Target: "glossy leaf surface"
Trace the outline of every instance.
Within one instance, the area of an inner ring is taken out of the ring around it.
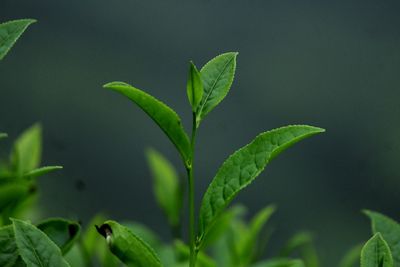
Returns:
[[[196,112],[197,116],[197,124],[214,108],[223,100],[229,91],[233,81],[236,67],[236,58],[238,53],[234,52],[228,52],[220,55],[211,60],[202,68],[200,72],[202,80],[204,92],[202,99],[198,107]]]
[[[105,237],[110,250],[116,256],[125,264],[132,267],[158,267],[162,266],[159,259],[152,248],[128,229],[127,227],[121,225],[114,221],[106,221],[102,226],[98,228],[99,233]]]
[[[366,243],[362,249],[361,254],[361,267],[393,267],[393,261],[391,252],[389,247],[386,241],[385,241],[380,233],[377,233]]]
[[[10,21],[0,24],[0,60],[2,60],[12,47],[26,29],[29,25],[35,22],[35,20],[29,19],[20,19],[22,20],[18,20]]]
[[[20,254],[23,260],[28,267],[35,267],[39,266],[44,267],[69,267],[69,265],[62,256],[61,251],[56,244],[51,241],[49,237],[33,225],[27,222],[20,220],[12,219],[15,236],[16,243]]]
[[[188,137],[182,126],[181,120],[175,111],[157,99],[141,90],[140,90],[125,83],[119,82],[113,82],[103,86],[106,88],[118,92],[127,97],[135,103],[146,113],[150,116],[169,138],[179,151],[185,163],[186,163],[191,155],[191,151]]]
[[[380,233],[389,246],[392,253],[393,259],[396,266],[400,266],[400,227],[399,223],[388,217],[380,213],[367,210],[363,212],[370,218],[372,226],[372,230],[373,234]]]
[[[264,169],[270,161],[290,146],[306,138],[325,131],[323,129],[315,127],[303,125],[294,125],[280,128],[260,134],[249,144],[238,150],[226,160],[218,171],[215,177],[204,195],[200,211],[199,234],[200,240],[204,236],[217,217],[240,191],[250,184]]]

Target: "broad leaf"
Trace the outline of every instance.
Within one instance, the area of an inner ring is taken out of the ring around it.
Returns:
[[[81,228],[79,223],[59,218],[51,218],[37,224],[37,228],[44,232],[61,250],[64,255],[70,250],[73,245],[78,239],[80,234]]]
[[[51,172],[62,169],[64,168],[61,166],[44,166],[46,167],[41,167],[28,172],[23,175],[23,177],[31,178],[32,179],[37,177],[42,176]]]
[[[62,256],[61,252],[57,245],[53,243],[48,236],[33,225],[27,222],[20,220],[12,219],[15,236],[16,243],[20,254],[24,262],[26,263],[28,267],[35,267],[39,266],[44,267],[68,267],[69,265]]]
[[[35,20],[29,19],[22,19],[20,20],[16,20],[7,22],[0,24],[0,59],[1,61],[4,57],[29,25],[35,22]]]
[[[9,226],[1,227],[0,230],[0,266],[5,267],[11,267],[15,266],[15,264],[19,259],[19,254],[17,246],[15,241],[13,228],[10,224]]]
[[[127,97],[135,103],[146,113],[150,116],[169,138],[179,151],[186,165],[191,155],[191,150],[188,137],[182,126],[181,120],[174,110],[152,96],[140,90],[125,83],[119,82],[112,82],[104,85],[104,87],[118,92]]]
[[[400,266],[400,227],[399,223],[388,217],[382,214],[373,211],[365,210],[364,213],[371,219],[372,229],[373,234],[380,233],[391,249],[395,265],[396,266]]]
[[[279,258],[281,259],[276,259],[268,260],[261,262],[255,264],[250,267],[304,267],[306,266],[303,261],[297,259]]]
[[[362,245],[357,245],[348,251],[344,257],[342,259],[339,264],[339,267],[355,267],[359,262],[361,253]]]
[[[361,267],[392,267],[394,266],[391,252],[389,247],[386,241],[385,241],[380,233],[376,233],[363,247],[361,253]]]
[[[296,143],[308,137],[324,131],[323,129],[304,125],[295,125],[280,128],[260,134],[249,144],[237,151],[226,160],[218,171],[215,177],[204,195],[200,211],[199,232],[199,238],[201,240],[217,217],[240,191],[250,184],[264,169],[270,161],[287,148]]]
[[[229,91],[233,81],[236,67],[236,58],[238,53],[234,52],[230,52],[228,53],[222,54],[209,61],[200,71],[203,84],[204,92],[202,99],[197,109],[196,114],[197,118],[196,119],[198,125],[203,118],[216,106],[223,100]]]
[[[170,225],[173,227],[177,227],[179,225],[180,221],[182,204],[183,192],[179,179],[178,175],[175,170],[171,163],[160,153],[153,149],[147,149],[146,154],[149,167],[153,177],[153,190],[158,204],[161,208],[167,217]]]
[[[163,266],[152,248],[142,240],[130,231],[128,228],[121,225],[114,221],[107,221],[102,226],[98,228],[98,232],[105,237],[110,250],[116,256],[124,263],[128,266],[137,267],[145,266],[148,267],[158,267]]]
[[[203,86],[200,73],[197,69],[193,62],[190,62],[189,73],[189,75],[187,85],[187,93],[189,101],[192,107],[192,112],[196,112],[197,108],[201,101],[203,96]]]
[[[42,130],[40,124],[36,124],[31,127],[22,133],[20,137],[16,141],[14,144],[13,152],[11,157],[14,168],[18,177],[22,177],[26,173],[27,173],[39,167],[41,161],[42,143]]]

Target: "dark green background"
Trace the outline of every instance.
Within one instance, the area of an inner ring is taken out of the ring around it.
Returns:
[[[240,51],[236,79],[229,95],[207,118],[199,132],[197,166],[197,203],[219,166],[228,155],[251,140],[259,132],[287,124],[304,123],[327,128],[327,133],[308,140],[289,150],[272,163],[256,182],[238,196],[239,201],[249,206],[250,215],[269,203],[276,203],[279,209],[273,221],[275,232],[273,249],[298,230],[307,229],[314,232],[324,266],[334,266],[346,249],[369,238],[369,222],[359,211],[363,208],[378,210],[399,220],[400,184],[400,124],[400,74],[400,5],[398,1],[310,1],[222,0],[174,1],[158,0],[134,1],[122,0],[110,1],[0,0],[0,21],[28,17],[38,19],[38,23],[32,26],[0,65],[0,130],[9,133],[11,138],[2,144],[3,150],[16,135],[36,121],[40,121],[44,128],[44,164],[64,164],[65,170],[53,176],[41,179],[41,205],[48,216],[68,216],[86,221],[98,211],[106,211],[115,219],[134,219],[148,224],[168,239],[168,228],[152,197],[151,182],[143,153],[145,147],[152,146],[163,152],[183,171],[176,152],[154,123],[141,111],[121,96],[101,88],[102,84],[116,79],[129,82],[165,101],[179,113],[189,130],[191,114],[185,91],[188,62],[191,58],[200,66],[215,55],[227,51]]]

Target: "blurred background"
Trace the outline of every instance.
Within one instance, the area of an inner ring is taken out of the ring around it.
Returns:
[[[400,221],[400,169],[398,164],[400,157],[400,74],[400,3],[396,1],[280,1],[207,0],[189,1],[132,0],[102,1],[0,0],[0,21],[33,17],[39,21],[31,27],[0,65],[0,131],[9,133],[10,138],[1,144],[3,157],[14,138],[23,130],[35,122],[41,122],[44,129],[44,165],[59,164],[65,166],[63,171],[40,180],[42,194],[40,204],[46,216],[65,216],[85,222],[97,212],[103,211],[115,219],[130,219],[140,221],[153,228],[167,240],[169,236],[167,225],[153,198],[151,179],[144,156],[144,148],[151,146],[165,154],[184,175],[180,158],[166,137],[146,115],[125,98],[102,88],[103,83],[116,80],[128,82],[150,93],[167,103],[179,113],[188,131],[191,121],[190,107],[186,98],[187,61],[192,60],[200,67],[211,58],[223,52],[239,51],[236,78],[228,96],[205,120],[200,130],[197,146],[197,203],[222,162],[235,150],[246,144],[260,132],[288,124],[303,123],[327,128],[327,132],[298,144],[272,162],[254,183],[239,195],[237,202],[247,205],[250,216],[269,203],[275,203],[279,208],[272,221],[275,231],[267,255],[271,254],[290,236],[300,230],[308,230],[314,233],[323,265],[332,267],[348,248],[370,237],[369,221],[359,211],[364,208],[378,210]]]

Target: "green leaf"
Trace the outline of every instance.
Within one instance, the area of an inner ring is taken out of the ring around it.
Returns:
[[[300,232],[292,237],[281,251],[280,256],[284,257],[288,257],[296,251],[299,251],[306,266],[309,267],[318,267],[319,263],[318,256],[313,244],[313,239],[311,234],[307,232]]]
[[[394,265],[391,252],[389,247],[386,241],[385,241],[380,233],[376,233],[363,247],[361,253],[361,267],[393,267]]]
[[[274,205],[271,205],[266,207],[259,212],[255,216],[252,220],[249,226],[249,229],[245,235],[241,239],[237,244],[237,249],[239,253],[239,258],[244,264],[244,266],[248,266],[248,264],[252,262],[256,254],[258,245],[258,239],[262,230],[264,226],[275,211],[276,209]]]
[[[176,147],[181,155],[186,165],[191,155],[191,150],[188,137],[182,126],[181,120],[174,110],[152,96],[144,92],[125,83],[119,82],[112,82],[104,85],[104,88],[110,89],[118,92],[127,97],[135,103],[146,113],[150,116],[169,138]]]
[[[158,267],[163,266],[152,248],[142,240],[130,231],[128,228],[121,225],[114,221],[106,221],[102,226],[98,228],[98,232],[105,237],[110,250],[116,256],[124,263],[128,266],[137,267],[143,266],[154,267]]]
[[[5,133],[0,133],[0,139],[6,138],[9,136]]]
[[[357,262],[359,262],[361,253],[362,245],[357,245],[348,251],[344,257],[342,259],[339,264],[339,267],[355,267]]]
[[[192,112],[196,112],[197,108],[201,101],[203,96],[203,86],[200,73],[197,69],[193,62],[190,62],[189,73],[189,75],[187,85],[187,93],[189,101],[192,107]]]
[[[218,171],[212,182],[209,186],[203,198],[200,210],[199,233],[200,240],[202,239],[214,222],[217,217],[240,191],[250,184],[264,169],[270,161],[287,148],[303,139],[324,131],[323,129],[304,125],[296,125],[279,128],[260,134],[249,144],[237,151],[226,160]]]
[[[146,154],[149,167],[153,177],[153,190],[158,204],[161,208],[167,217],[169,224],[173,227],[177,227],[180,223],[181,212],[183,197],[183,192],[182,187],[180,183],[178,175],[175,170],[171,163],[160,153],[153,149],[147,149]]]
[[[255,264],[250,267],[303,267],[307,266],[303,263],[303,261],[297,259],[293,259],[279,258],[281,259],[276,259],[268,260],[261,262]]]
[[[10,225],[3,227],[0,228],[0,266],[7,267],[13,267],[19,259],[19,252],[15,241],[13,227]]]
[[[146,226],[140,223],[129,221],[125,222],[120,223],[126,227],[134,233],[151,247],[157,251],[158,248],[162,246],[162,243],[160,239],[156,233]]]
[[[62,169],[64,168],[61,166],[44,166],[46,167],[41,167],[28,172],[23,175],[23,177],[31,178],[32,179],[37,177],[42,176],[51,172]]]
[[[31,127],[22,133],[20,137],[16,141],[14,144],[13,152],[11,156],[12,162],[18,177],[22,177],[24,174],[29,172],[39,167],[41,161],[42,143],[42,130],[40,124],[36,124]]]
[[[209,257],[204,253],[200,251],[199,251],[197,255],[197,263],[196,265],[200,267],[215,267],[217,266],[213,259]],[[175,240],[174,244],[177,251],[177,252],[181,254],[183,260],[189,260],[190,254],[190,249],[186,244],[179,240]]]
[[[79,223],[59,218],[51,218],[37,224],[37,228],[44,232],[61,250],[64,255],[70,250],[73,245],[78,239],[80,234],[81,228]]]
[[[229,91],[233,81],[236,67],[236,58],[239,53],[233,52],[222,54],[209,61],[200,71],[204,90],[204,94],[196,112],[196,117],[197,125],[199,125],[200,121],[216,106],[223,100]]]
[[[367,210],[362,211],[371,219],[372,229],[373,234],[380,233],[385,241],[387,242],[393,255],[395,266],[400,266],[400,227],[399,223],[388,217],[380,213]]]
[[[15,236],[16,243],[20,254],[23,260],[27,265],[29,267],[35,267],[39,266],[44,267],[65,267],[70,265],[63,258],[60,250],[57,245],[52,242],[48,236],[33,225],[27,222],[20,220],[16,219],[12,219]]]
[[[65,256],[66,261],[72,266],[88,266],[86,263],[83,250],[82,249],[80,244],[74,244],[70,250],[69,250]]]
[[[26,29],[29,25],[35,22],[35,20],[29,19],[20,19],[22,20],[18,20],[10,21],[0,24],[0,60],[2,60],[9,51],[11,48]]]

